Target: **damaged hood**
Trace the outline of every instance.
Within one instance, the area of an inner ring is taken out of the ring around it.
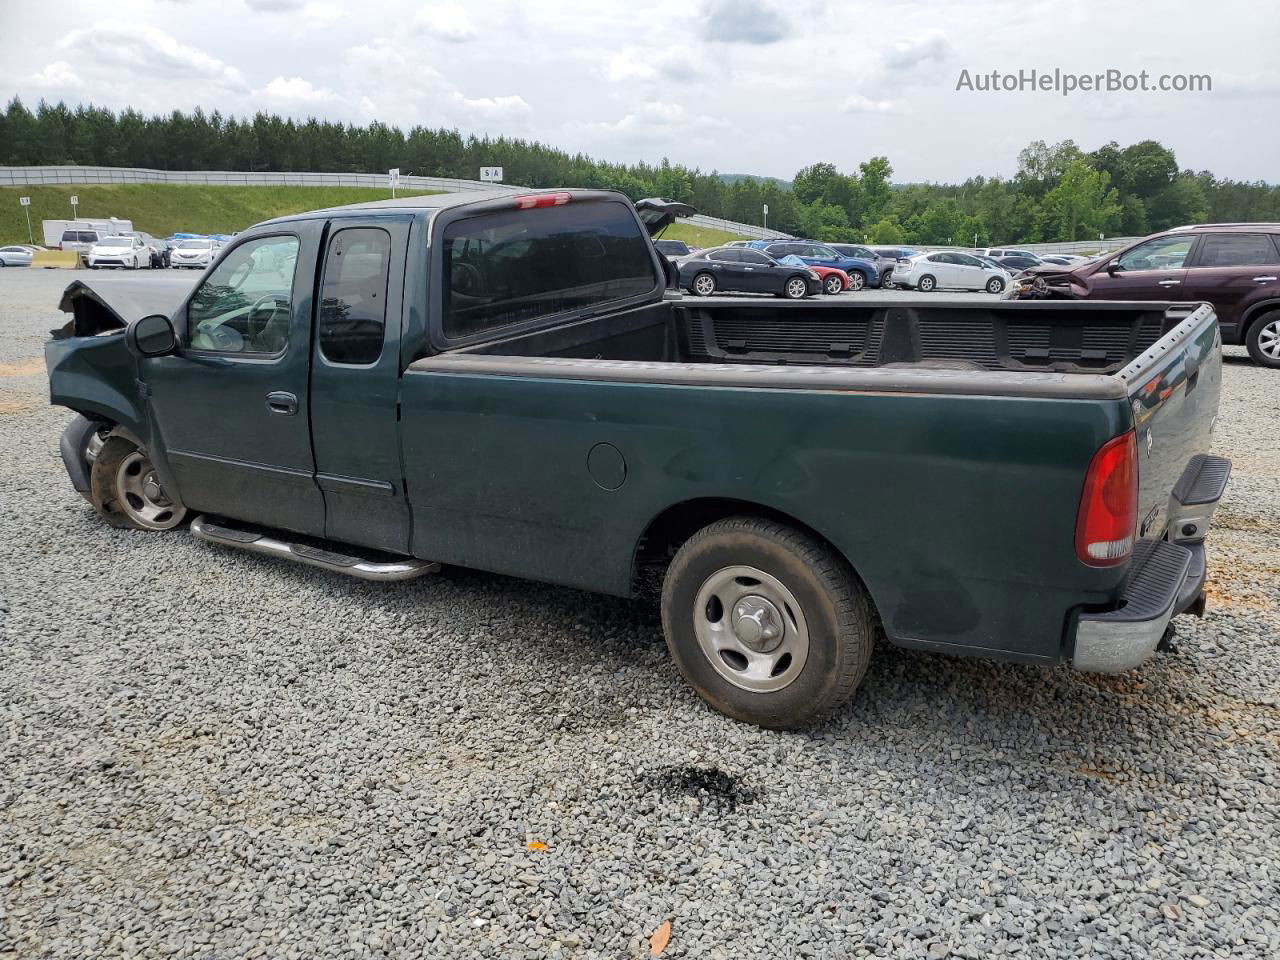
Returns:
[[[97,277],[74,281],[64,290],[59,309],[73,316],[67,326],[51,332],[56,340],[70,336],[89,336],[115,329],[122,329],[130,322],[145,316],[160,314],[172,317],[194,287],[199,276],[166,276],[132,277]]]

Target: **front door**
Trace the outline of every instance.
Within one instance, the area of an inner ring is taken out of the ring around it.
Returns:
[[[773,292],[777,287],[777,278],[779,271],[773,259],[767,255],[754,250],[740,249],[739,254],[744,272],[742,289],[755,292]]]
[[[316,329],[311,386],[312,433],[318,481],[326,506],[325,535],[330,539],[401,553],[409,552],[410,520],[401,470],[397,409],[400,366],[400,322],[408,241],[412,218],[378,217],[365,220],[345,219],[334,224],[326,240],[316,313]]]
[[[189,509],[315,535],[324,534],[324,503],[316,480],[309,425],[308,390],[312,287],[320,222],[305,221],[273,234],[245,239],[229,249],[194,291],[176,319],[182,345],[175,355],[141,361],[140,375],[150,392],[152,448],[163,451],[184,505]]]
[[[1099,268],[1091,277],[1091,299],[1174,301],[1182,299],[1182,285],[1186,276],[1185,264],[1196,239],[1194,235],[1173,234],[1153,239],[1128,250],[1108,265],[1112,268]]]

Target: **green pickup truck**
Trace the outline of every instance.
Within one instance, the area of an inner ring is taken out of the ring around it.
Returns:
[[[269,221],[239,234],[193,288],[156,279],[73,282],[61,305],[73,317],[46,347],[52,402],[77,412],[60,445],[73,484],[112,525],[163,532],[186,524],[197,538],[373,580],[408,579],[449,563],[628,597],[662,575],[662,622],[675,665],[702,697],[725,714],[772,728],[801,725],[852,695],[880,634],[901,647],[1112,672],[1133,668],[1170,641],[1172,617],[1204,611],[1205,535],[1231,466],[1208,452],[1221,386],[1221,339],[1208,304],[909,299],[855,295],[792,301],[760,297],[683,299],[649,235],[681,209],[599,190],[418,197],[325,210]]]

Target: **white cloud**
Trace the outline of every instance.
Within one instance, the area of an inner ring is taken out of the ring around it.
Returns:
[[[700,13],[702,38],[713,42],[738,43],[761,45],[779,42],[791,33],[791,19],[782,10],[766,0],[704,0]]]
[[[196,48],[184,44],[157,28],[146,24],[127,24],[120,22],[101,21],[89,27],[72,30],[59,44],[59,48],[74,53],[77,62],[95,68],[105,67],[124,68],[133,73],[135,82],[144,77],[166,80],[191,79],[202,80],[230,90],[244,90],[248,85],[238,69]]]
[[[49,64],[41,70],[29,76],[30,82],[41,88],[56,89],[65,89],[83,86],[83,81],[66,60],[58,60]]]
[[[476,38],[477,32],[466,9],[453,3],[434,3],[418,11],[415,21],[425,32],[450,42],[460,43],[470,41]]]
[[[603,68],[606,77],[611,83],[648,82],[690,83],[706,74],[699,53],[683,48],[657,50],[628,47],[610,56]]]
[[[951,54],[951,44],[940,32],[934,31],[919,37],[896,42],[891,51],[884,56],[884,65],[891,71],[908,71],[928,62],[941,62]]]
[[[842,108],[845,112],[868,113],[885,113],[893,111],[896,106],[895,101],[884,99],[873,99],[857,93],[848,97],[843,101]]]
[[[246,6],[255,11],[273,13],[300,10],[306,4],[307,0],[244,0]]]
[[[338,94],[326,88],[317,88],[309,81],[299,77],[286,78],[278,75],[262,89],[255,91],[255,95],[286,103],[311,106],[336,103],[343,100]]]

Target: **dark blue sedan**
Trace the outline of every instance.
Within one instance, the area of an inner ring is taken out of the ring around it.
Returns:
[[[808,264],[831,267],[842,270],[850,276],[850,290],[859,290],[865,287],[879,287],[881,283],[880,272],[875,263],[869,260],[844,255],[827,244],[806,240],[784,241],[761,241],[748,242],[747,247],[761,250],[773,257],[798,256]]]
[[[705,250],[677,261],[681,288],[703,297],[722,291],[770,293],[790,299],[799,299],[821,292],[821,284],[817,274],[803,265],[784,265],[765,253],[741,246],[727,246]]]

